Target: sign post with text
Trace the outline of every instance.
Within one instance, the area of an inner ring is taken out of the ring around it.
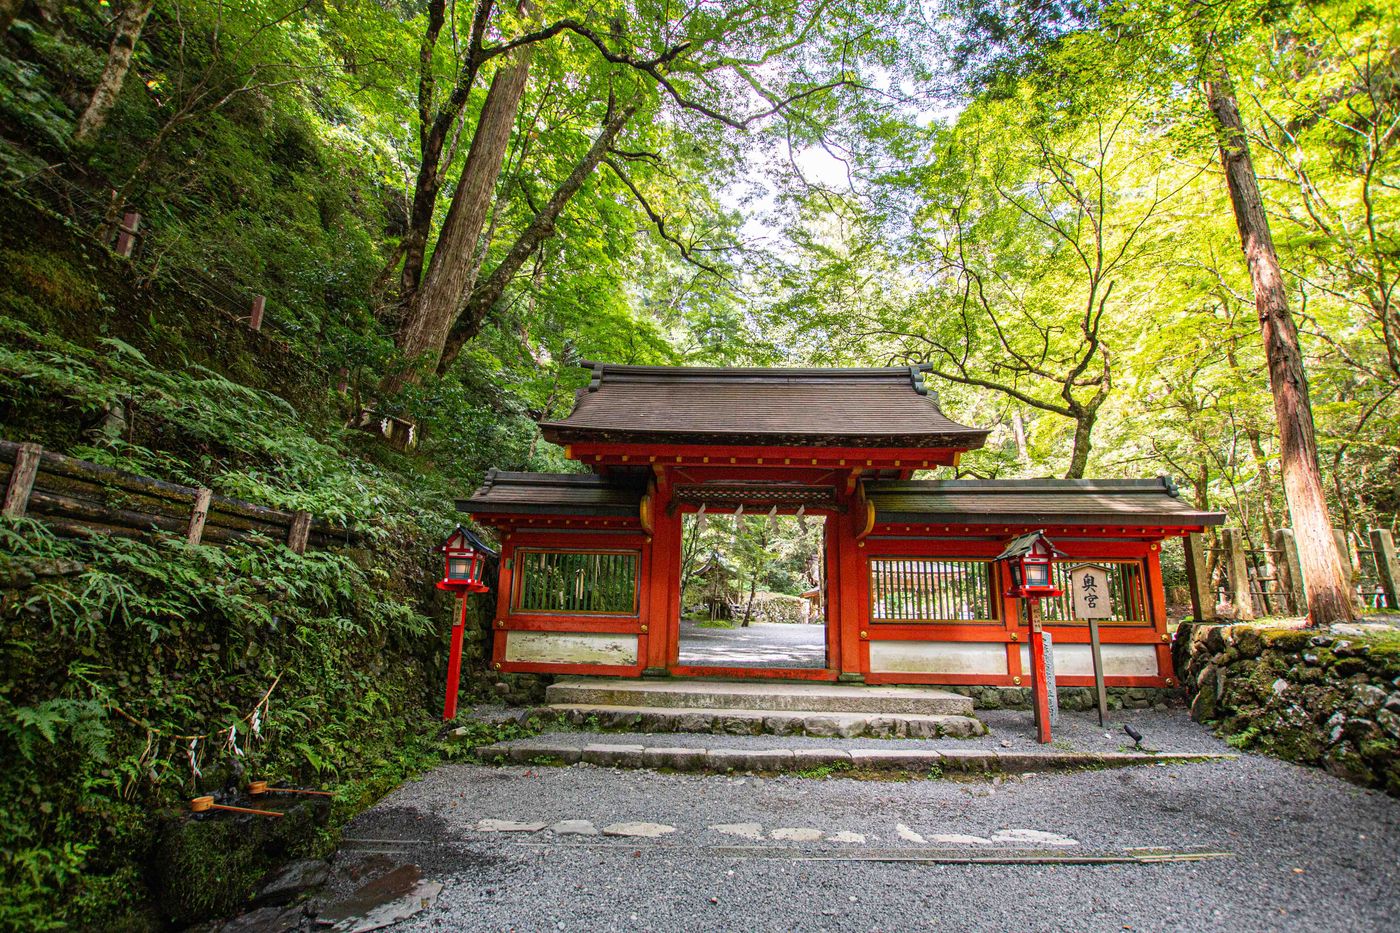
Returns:
[[[1107,717],[1106,692],[1100,638],[1099,619],[1112,619],[1112,599],[1109,584],[1109,568],[1098,564],[1086,563],[1073,566],[1070,571],[1073,613],[1075,619],[1088,621],[1091,651],[1100,726],[1104,725]]]

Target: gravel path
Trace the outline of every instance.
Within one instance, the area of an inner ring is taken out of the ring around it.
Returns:
[[[1321,772],[1247,754],[1238,760],[973,782],[733,777],[594,768],[445,766],[401,788],[350,824],[339,862],[348,865],[376,850],[416,862],[447,886],[434,907],[394,929],[407,930],[1038,930],[1395,930],[1400,901],[1400,802],[1341,782]],[[873,855],[971,854],[1040,848],[1062,855],[1124,852],[1135,847],[1222,850],[1231,857],[1209,861],[1127,865],[966,865],[871,861]],[[586,819],[597,829],[629,820],[673,828],[654,838],[560,835],[552,831],[479,833],[481,819],[543,822]],[[1220,744],[1178,713],[1132,713],[1154,744],[1215,751]],[[758,824],[722,832],[715,825]]]
[[[691,621],[683,621],[680,632],[679,661],[683,664],[714,666],[780,668],[821,668],[825,666],[826,648],[826,629],[824,625],[754,623],[747,627],[736,627],[731,629],[703,627]]]

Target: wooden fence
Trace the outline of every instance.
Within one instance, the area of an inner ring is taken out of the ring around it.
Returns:
[[[190,544],[219,544],[260,539],[285,542],[294,552],[356,542],[363,536],[355,529],[337,526],[308,512],[273,509],[218,494],[207,488],[189,487],[137,475],[44,450],[38,445],[0,441],[0,484],[5,490],[0,513],[7,517],[35,516],[59,533],[80,536],[103,534],[136,537],[160,531],[184,536]]]
[[[1211,619],[1226,613],[1235,618],[1247,619],[1268,615],[1305,615],[1307,608],[1295,538],[1291,529],[1276,529],[1267,545],[1253,547],[1239,529],[1223,528],[1215,546],[1209,546],[1201,534],[1188,535],[1185,542],[1186,568],[1194,618]],[[1391,531],[1374,527],[1362,534],[1334,528],[1338,550],[1347,566],[1357,602],[1365,608],[1400,609],[1400,563]]]

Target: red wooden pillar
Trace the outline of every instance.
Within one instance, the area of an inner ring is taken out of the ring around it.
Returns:
[[[1044,634],[1035,599],[1026,599],[1025,603],[1030,630],[1030,642],[1029,646],[1032,674],[1032,697],[1038,741],[1043,744],[1052,742],[1047,678],[1045,664],[1045,653]]]
[[[1148,605],[1148,613],[1159,639],[1156,649],[1159,676],[1166,678],[1168,686],[1174,686],[1175,682],[1164,585],[1160,561],[1162,542],[1155,542],[1150,545],[1146,561],[1146,580],[1145,595]]]
[[[853,679],[869,672],[868,643],[860,634],[859,584],[861,573],[860,550],[849,521],[842,520],[843,516],[837,516],[828,521],[827,528],[834,545],[838,572],[834,579],[828,581],[830,606],[828,624],[838,626],[835,642],[839,656],[831,660],[839,673]]]
[[[464,592],[461,596],[461,607],[457,622],[453,627],[450,638],[449,658],[443,720],[448,721],[454,719],[456,715],[463,640],[467,609],[468,595]]]
[[[652,513],[653,533],[646,549],[649,553],[644,562],[643,590],[639,604],[641,626],[639,662],[645,670],[659,675],[678,662],[680,611],[679,585],[683,516],[678,509],[671,515],[669,478],[663,471],[661,480],[652,493]]]

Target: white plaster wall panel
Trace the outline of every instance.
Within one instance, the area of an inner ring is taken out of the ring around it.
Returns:
[[[870,669],[876,673],[915,673],[938,674],[1003,675],[1008,673],[1005,645],[1000,643],[905,641],[870,641]]]
[[[1137,644],[1102,644],[1101,649],[1105,677],[1154,677],[1160,675],[1154,646]],[[1063,644],[1055,643],[1053,648],[1056,677],[1072,676],[1093,677],[1092,653],[1089,644]],[[1028,673],[1030,669],[1029,647],[1023,643],[1020,650],[1022,670]]]
[[[505,661],[510,662],[547,664],[588,664],[631,665],[637,663],[638,639],[636,635],[599,633],[564,633],[511,631],[506,634]]]

